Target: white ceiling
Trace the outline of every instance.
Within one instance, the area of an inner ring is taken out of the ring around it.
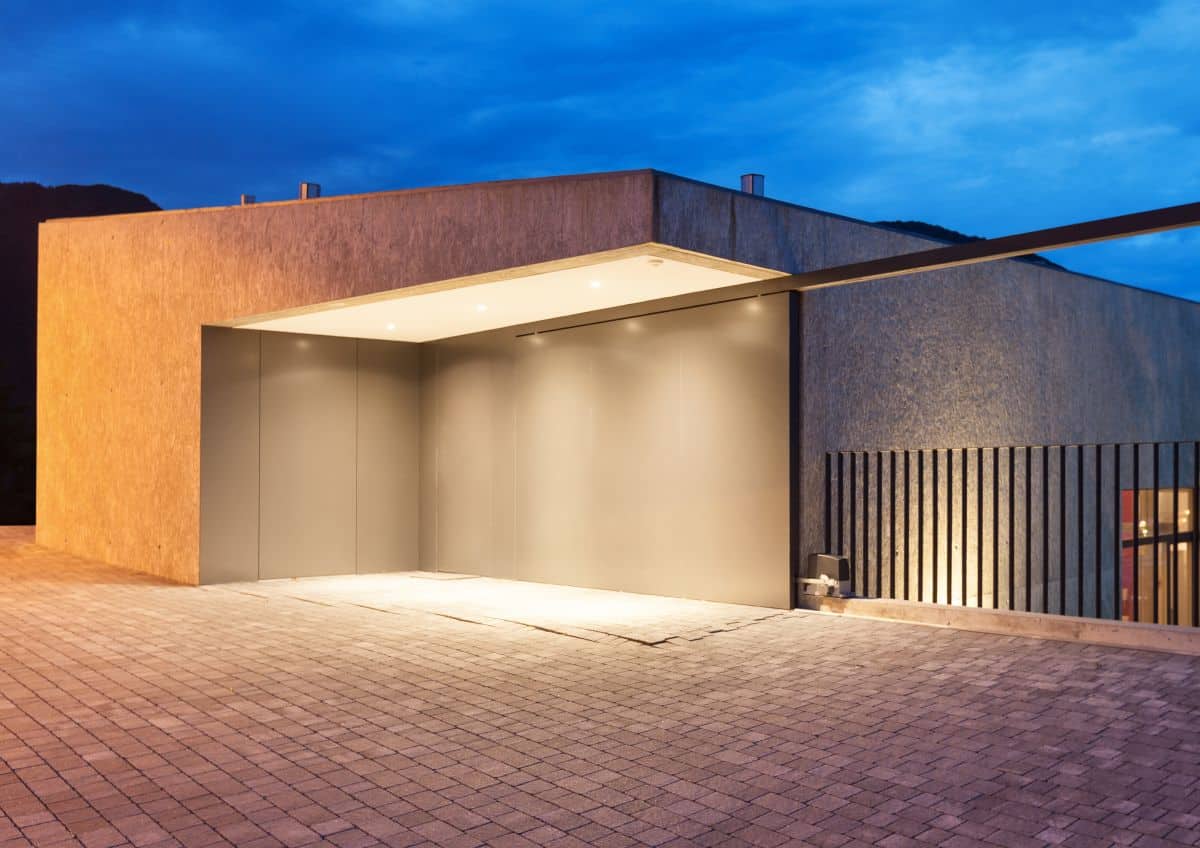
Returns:
[[[778,272],[729,263],[727,268],[713,268],[711,259],[702,265],[679,258],[666,258],[648,253],[596,262],[588,265],[422,292],[419,287],[398,290],[388,297],[373,296],[365,302],[344,301],[280,317],[253,318],[232,322],[239,328],[414,342],[422,342],[743,283],[775,276]]]

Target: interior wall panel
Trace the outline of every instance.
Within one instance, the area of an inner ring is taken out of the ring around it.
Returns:
[[[499,332],[429,345],[423,379],[424,440],[423,531],[436,533],[436,545],[423,540],[425,567],[537,581],[785,607],[789,601],[789,325],[787,296],[773,296],[519,337]]]
[[[437,570],[437,511],[436,507],[437,491],[437,447],[439,436],[436,412],[439,383],[437,376],[438,345],[424,344],[418,346],[420,407],[418,411],[419,421],[418,443],[419,463],[418,554],[419,569],[427,570]]]
[[[603,577],[598,569],[596,524],[591,518],[599,505],[594,461],[596,376],[593,350],[587,340],[571,330],[516,339],[514,373],[516,434],[515,455],[515,570],[518,579],[595,586]]]
[[[690,544],[676,555],[675,578],[719,597],[782,607],[790,604],[790,485],[791,437],[789,328],[789,295],[782,294],[724,305],[707,318],[711,326],[693,322],[674,327],[679,353],[680,375],[679,447],[675,454],[674,490],[680,522],[675,529]]]
[[[269,578],[353,573],[356,569],[356,339],[262,333],[260,578]]]
[[[259,528],[259,400],[260,334],[208,326],[203,328],[202,355],[200,580],[204,583],[258,580]]]
[[[497,332],[436,343],[426,358],[426,380],[422,387],[423,421],[432,431],[423,441],[422,467],[429,476],[424,486],[422,530],[422,567],[434,570],[469,573],[508,578],[514,577],[512,529],[513,524],[511,334]]]
[[[787,296],[781,295],[598,324],[516,340],[517,577],[523,579],[782,607],[789,603],[789,329]]]
[[[357,463],[356,570],[360,573],[418,569],[419,495],[419,346],[412,344],[358,339],[357,374]]]

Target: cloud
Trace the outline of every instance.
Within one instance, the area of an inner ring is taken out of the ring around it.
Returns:
[[[1195,84],[1195,49],[1200,28],[1200,5],[1172,2],[1121,18],[1099,35],[1069,29],[1023,38],[975,38],[923,44],[905,55],[865,63],[849,80],[845,97],[834,106],[835,121],[865,154],[860,170],[829,189],[833,202],[852,214],[883,217],[925,217],[962,230],[992,235],[1193,200],[1200,191],[1200,91]],[[1075,257],[1096,274],[1119,253],[1101,251]],[[1194,291],[1189,267],[1180,264],[1177,290]]]
[[[6,132],[0,135],[0,179],[113,182],[143,191],[168,207],[231,202],[244,190],[265,199],[291,195],[298,179],[316,179],[330,193],[649,165],[732,186],[741,171],[765,171],[768,194],[867,218],[923,218],[965,231],[995,234],[1195,199],[1200,193],[1200,92],[1195,84],[1195,50],[1200,44],[1200,5],[1172,1],[1146,7],[1091,2],[976,4],[969,14],[947,0],[931,0],[914,8],[872,0],[810,2],[595,4],[574,0],[493,4],[455,0],[279,0],[250,4],[226,0],[135,0],[106,4],[60,0],[10,0],[0,38],[0,101],[6,105]]]

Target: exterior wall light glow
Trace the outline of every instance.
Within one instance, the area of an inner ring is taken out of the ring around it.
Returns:
[[[475,306],[476,311],[481,313],[487,311],[488,308],[486,304],[479,303]]]
[[[386,325],[386,329],[389,331],[393,331],[396,329],[396,325],[394,322],[390,322]]]
[[[602,287],[601,281],[597,280],[592,280],[589,284],[592,289],[598,289]]]

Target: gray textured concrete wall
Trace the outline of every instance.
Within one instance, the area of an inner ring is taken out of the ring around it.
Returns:
[[[655,242],[791,273],[908,252],[930,246],[929,240],[853,221],[839,216],[668,175],[655,174]]]
[[[805,293],[803,300],[806,433],[825,446],[846,448],[931,447],[1182,439],[1197,436],[1200,414],[1200,305],[1022,263],[1006,262]]]
[[[824,451],[1195,440],[1200,428],[1200,305],[1022,263],[1007,262],[807,293],[802,306],[804,551],[823,550],[823,457]],[[992,602],[991,556],[1000,561],[999,603],[1009,604],[1007,562],[1014,559],[1014,606],[1025,604],[1025,562],[1029,548],[1034,609],[1058,610],[1060,583],[1067,584],[1068,611],[1078,608],[1077,451],[1067,450],[1066,569],[1060,565],[1060,454],[1052,452],[1046,475],[1050,495],[1047,557],[1042,556],[1043,451],[1034,450],[1030,457],[1032,520],[1025,519],[1025,455],[1017,451],[1010,480],[1006,452],[1000,452],[1000,504],[992,503],[992,452],[984,455],[985,585],[976,588],[977,536],[972,530],[965,545],[970,592]],[[932,533],[932,464],[926,455],[924,597],[932,597],[932,551],[962,564],[961,513],[953,520],[950,553],[946,553],[946,507],[936,541]],[[1094,568],[1095,460],[1091,449],[1084,457],[1084,563]],[[1101,534],[1102,612],[1111,613],[1112,536],[1107,529]],[[1105,470],[1100,508],[1104,528],[1112,527],[1111,472]],[[979,476],[974,451],[969,457],[968,504],[976,505]],[[916,551],[916,484],[913,468],[911,551]],[[1122,487],[1133,486],[1129,452],[1123,458]],[[1084,610],[1094,609],[1096,593],[1087,579]],[[1183,451],[1181,479],[1191,482],[1190,455]],[[1040,607],[1040,583],[1048,584],[1049,606]],[[957,455],[953,486],[961,486],[961,455]],[[1141,468],[1140,485],[1150,486],[1148,461]],[[1014,490],[1013,519],[1004,493]],[[943,572],[938,597],[945,600],[946,577]],[[1016,521],[1011,550],[1007,525]],[[941,458],[942,487],[946,483],[945,457]],[[1164,460],[1163,486],[1171,479]],[[1108,448],[1101,463],[1112,463]]]

